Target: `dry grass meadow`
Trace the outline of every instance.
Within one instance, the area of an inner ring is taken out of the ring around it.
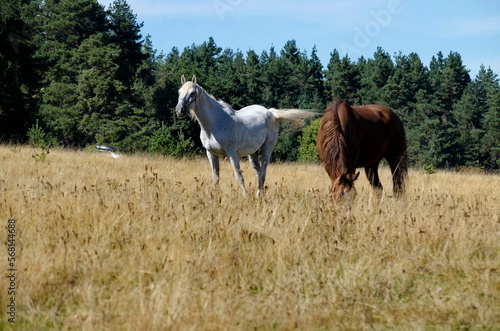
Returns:
[[[382,182],[388,189],[379,201],[374,200],[364,173],[357,182],[358,195],[352,203],[333,204],[326,198],[329,184],[326,174],[318,164],[272,164],[268,171],[267,194],[259,199],[254,197],[256,185],[253,171],[245,161],[242,166],[250,197],[243,197],[228,163],[221,164],[221,184],[218,192],[212,185],[208,161],[204,158],[179,160],[128,154],[114,160],[107,154],[53,150],[43,162],[33,159],[34,148],[3,146],[0,150],[0,215],[2,242],[0,267],[7,275],[7,223],[10,218],[16,219],[17,278],[16,289],[16,324],[9,323],[7,312],[9,279],[0,277],[0,330],[292,330],[500,330],[500,176],[475,173],[438,172],[431,175],[411,170],[407,197],[399,200],[392,198],[389,171],[382,169]]]

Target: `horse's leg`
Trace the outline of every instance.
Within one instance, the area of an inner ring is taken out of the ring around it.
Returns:
[[[213,182],[217,187],[219,183],[219,158],[214,155],[209,151],[207,150],[206,152],[212,169]]]
[[[270,162],[271,155],[273,150],[276,143],[275,139],[274,142],[267,143],[262,147],[261,152],[262,157],[261,164],[261,169],[259,177],[259,189],[257,195],[264,193],[265,187],[265,183],[267,172],[267,168]]]
[[[249,161],[256,173],[258,184],[258,190],[257,195],[261,194],[260,193],[261,187],[261,167],[259,159],[259,151],[256,151],[255,153],[248,156]]]
[[[236,179],[238,183],[242,189],[245,196],[247,196],[247,193],[244,182],[244,179],[242,175],[242,171],[240,168],[239,159],[236,152],[234,150],[233,152],[225,151],[228,156],[233,167]]]
[[[367,177],[377,196],[380,197],[381,193],[382,193],[383,187],[381,183],[379,178],[378,171],[379,162],[377,162],[369,167],[365,167],[365,172]]]

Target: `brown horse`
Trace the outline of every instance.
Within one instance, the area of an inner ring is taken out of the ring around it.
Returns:
[[[354,182],[359,175],[355,168],[364,167],[367,176],[373,188],[379,193],[382,189],[378,173],[379,162],[384,158],[388,161],[392,174],[394,196],[400,196],[404,194],[407,171],[406,140],[403,123],[393,111],[383,106],[379,105],[351,106],[342,101],[335,101],[327,108],[322,118],[317,138],[317,146],[320,158],[332,182],[330,193],[335,200],[353,189]]]

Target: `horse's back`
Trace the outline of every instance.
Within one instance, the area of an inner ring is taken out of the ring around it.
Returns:
[[[405,138],[402,123],[398,116],[390,109],[381,105],[375,105],[351,106],[344,102],[337,102],[331,109],[331,111],[336,111],[339,119],[339,124],[346,139],[346,142],[356,167],[365,167],[378,162],[386,154],[388,150],[406,148]]]
[[[235,122],[235,130],[237,150],[239,156],[243,156],[251,154],[260,149],[266,142],[273,142],[273,148],[278,135],[279,126],[276,120],[270,111],[265,107],[258,105],[251,105],[236,111],[233,118]]]
[[[258,105],[252,105],[243,108],[235,112],[234,119],[239,129],[245,131],[246,134],[257,135],[261,136],[270,132],[277,134],[279,130],[279,125],[277,121],[271,112],[266,108],[262,106]]]
[[[368,122],[381,126],[387,125],[388,127],[397,115],[390,109],[384,106],[378,105],[364,105],[362,106],[351,106],[352,109],[355,115],[357,120]]]
[[[389,139],[405,140],[404,127],[402,122],[398,115],[392,110],[384,106],[378,105],[366,105],[364,106],[351,107],[356,111],[363,114],[363,118],[374,124],[385,131]]]
[[[393,153],[397,153],[406,149],[406,140],[403,123],[395,112],[385,106],[377,105],[366,105],[362,106],[356,106],[352,107],[353,111],[358,115],[356,117],[360,124],[359,126],[360,138],[359,144],[365,150],[371,150],[377,153],[366,153],[363,155],[368,155]],[[371,161],[361,162],[362,163],[368,163]]]

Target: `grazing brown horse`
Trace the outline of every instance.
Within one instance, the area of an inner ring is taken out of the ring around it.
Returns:
[[[359,175],[355,168],[364,167],[367,176],[373,188],[380,192],[382,188],[378,173],[378,166],[383,157],[388,161],[392,174],[394,196],[400,196],[404,193],[407,170],[407,158],[406,153],[407,147],[403,123],[393,111],[383,106],[379,105],[351,106],[344,101],[335,101],[327,108],[322,118],[317,138],[317,146],[320,158],[332,182],[330,193],[335,200],[347,193],[354,188],[354,182]]]

